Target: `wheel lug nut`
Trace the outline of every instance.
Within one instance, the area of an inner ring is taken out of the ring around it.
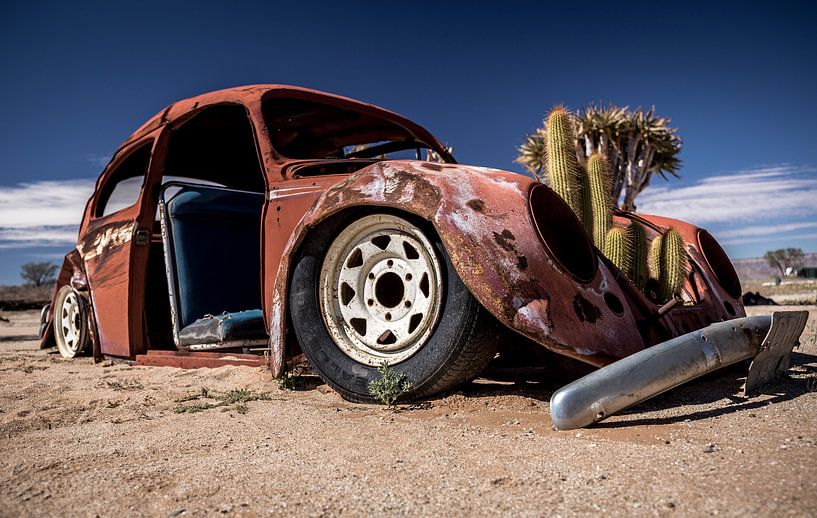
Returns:
[[[374,279],[375,277],[375,275],[374,274],[370,272],[368,276],[369,279]]]
[[[411,306],[411,302],[407,300],[406,300],[404,304],[406,308],[412,307]]]
[[[412,279],[412,275],[411,273],[407,273],[405,277],[407,281],[413,280]]]
[[[386,313],[385,315],[385,319],[387,320],[391,320],[391,316],[392,317],[391,313]]]
[[[368,298],[367,303],[369,306],[373,306],[374,302],[374,300],[373,299],[369,299]]]
[[[393,264],[393,260],[388,260],[387,262],[387,266],[390,267],[392,267],[394,263]]]

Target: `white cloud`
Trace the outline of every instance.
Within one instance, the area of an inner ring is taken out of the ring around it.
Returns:
[[[798,230],[813,228],[817,228],[817,221],[811,221],[807,222],[802,222],[784,223],[773,225],[748,226],[717,232],[720,239],[730,239],[757,236],[767,236],[773,234],[781,234]],[[787,238],[787,236],[778,236],[777,238],[782,239]],[[758,240],[768,239],[770,238],[758,238]]]
[[[767,235],[756,237],[751,237],[720,240],[720,245],[734,245],[754,243],[760,243],[782,241],[805,240],[817,239],[817,233],[811,233],[807,234],[787,235]],[[717,235],[722,235],[722,232]]]
[[[78,229],[78,225],[66,225],[64,226],[50,226],[18,228],[6,228],[0,227],[0,249],[4,249],[38,247],[53,246],[75,243],[77,239]]]
[[[69,245],[76,242],[78,228],[85,205],[94,188],[94,182],[91,178],[61,181],[43,181],[6,186],[0,186],[0,249],[22,248]]]
[[[736,222],[796,217],[813,217],[817,215],[817,167],[779,165],[763,167],[705,178],[691,186],[674,188],[662,187],[650,187],[638,197],[638,208],[640,212],[664,215],[698,224]]]
[[[94,188],[94,179],[77,179],[62,181],[43,181],[19,184],[14,186],[0,186],[0,226],[6,229],[17,229],[41,227],[79,225],[85,205]]]

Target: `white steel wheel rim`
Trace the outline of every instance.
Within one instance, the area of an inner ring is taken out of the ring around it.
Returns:
[[[60,310],[60,329],[64,344],[67,350],[72,353],[77,353],[81,345],[82,327],[81,314],[79,302],[76,293],[70,292],[63,300],[62,306]]]
[[[404,219],[390,215],[373,215],[361,218],[344,229],[330,245],[320,271],[319,298],[321,314],[332,339],[342,352],[357,362],[371,366],[377,366],[384,362],[393,365],[408,359],[424,346],[433,332],[440,315],[442,292],[441,267],[431,243],[419,229]]]

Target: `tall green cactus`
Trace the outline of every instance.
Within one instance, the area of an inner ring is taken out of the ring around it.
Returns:
[[[674,229],[669,229],[664,235],[662,241],[660,264],[659,289],[658,292],[660,299],[664,301],[668,300],[681,291],[684,284],[686,274],[687,262],[684,241],[679,232]]]
[[[594,153],[587,159],[586,170],[586,181],[582,191],[582,197],[585,216],[585,226],[589,235],[592,235],[596,247],[603,251],[605,238],[612,224],[612,212],[613,206],[611,194],[611,186],[609,170],[606,158],[600,153]]]
[[[628,234],[625,228],[613,226],[608,232],[604,241],[604,246],[603,253],[609,259],[625,274],[629,271],[631,258]]]
[[[580,220],[584,220],[580,194],[580,186],[581,170],[577,158],[572,116],[563,106],[556,106],[547,117],[546,155],[547,173],[550,187],[568,204]]]
[[[659,264],[665,254],[662,247],[663,239],[659,238],[653,240],[652,247],[658,249],[648,254],[646,231],[640,224],[633,222],[625,229],[613,226],[613,210],[615,200],[612,199],[609,167],[603,154],[595,153],[588,158],[585,169],[578,162],[572,115],[563,106],[556,106],[547,116],[547,126],[545,162],[549,185],[566,202],[581,221],[597,247],[641,290],[645,289],[649,268],[655,278],[664,280],[667,284],[662,290],[669,291],[678,284],[677,251],[666,252],[668,264]],[[679,283],[683,284],[683,271]]]
[[[628,275],[632,282],[642,291],[644,290],[648,276],[648,249],[645,229],[639,222],[633,221],[627,226],[628,241],[631,253],[630,268]]]
[[[650,245],[649,256],[649,272],[651,277],[656,280],[659,280],[661,270],[660,265],[661,255],[663,236],[659,234],[655,236]]]
[[[683,238],[677,230],[671,228],[662,236],[656,236],[651,243],[649,260],[651,276],[657,281],[657,296],[660,302],[667,301],[680,292],[684,285],[687,269],[687,257]]]

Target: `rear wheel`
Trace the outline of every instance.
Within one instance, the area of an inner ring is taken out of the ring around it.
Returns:
[[[475,377],[494,356],[498,346],[498,323],[479,304],[462,282],[435,234],[402,217],[390,214],[374,214],[345,223],[335,222],[321,226],[312,234],[296,259],[290,294],[290,304],[293,326],[305,354],[321,377],[348,400],[374,402],[367,385],[378,377],[377,368],[384,362],[407,377],[413,387],[403,399],[422,397],[446,390]]]
[[[54,307],[53,327],[54,335],[60,354],[66,358],[73,358],[83,353],[87,347],[89,340],[86,306],[84,299],[71,287],[66,285],[61,288],[57,294]]]

